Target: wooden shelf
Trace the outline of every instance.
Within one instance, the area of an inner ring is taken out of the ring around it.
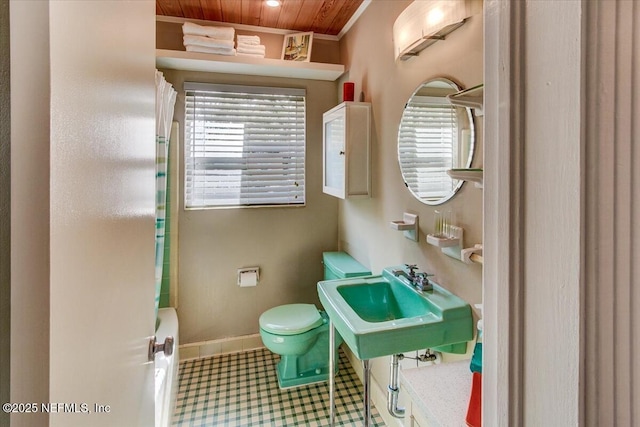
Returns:
[[[230,56],[171,50],[156,49],[156,67],[161,68],[190,71],[196,71],[250,75],[304,79],[334,81],[340,77],[345,71],[345,66],[340,64],[286,61],[278,59],[262,58],[257,58],[246,56]]]

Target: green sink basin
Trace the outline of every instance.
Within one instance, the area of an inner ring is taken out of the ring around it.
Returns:
[[[466,342],[473,338],[473,323],[471,309],[467,303],[436,284],[430,290],[421,292],[415,289],[405,277],[401,276],[396,277],[392,272],[404,268],[400,266],[383,269],[382,275],[318,282],[319,298],[336,329],[357,357],[362,360],[428,348],[444,351],[462,353],[466,352]]]
[[[336,287],[338,293],[355,313],[364,321],[373,323],[422,316],[430,312],[430,304],[425,298],[417,297],[414,291],[407,286],[395,286],[390,282],[383,280],[364,283],[350,284],[343,284]]]

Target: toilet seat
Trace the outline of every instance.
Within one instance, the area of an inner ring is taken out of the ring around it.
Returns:
[[[277,306],[266,311],[260,316],[259,321],[260,327],[267,332],[278,335],[290,335],[301,334],[322,325],[324,323],[323,319],[315,305],[311,304],[286,304],[288,305]]]

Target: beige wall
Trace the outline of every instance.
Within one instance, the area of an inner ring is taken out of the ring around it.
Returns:
[[[355,81],[356,97],[363,91],[365,101],[371,102],[373,107],[372,175],[373,197],[369,200],[356,200],[339,203],[339,230],[340,248],[346,250],[376,273],[386,266],[405,263],[416,263],[421,269],[436,274],[436,281],[472,304],[482,302],[482,266],[468,265],[444,255],[439,249],[425,243],[425,233],[433,232],[433,214],[436,207],[425,205],[413,198],[403,182],[397,160],[397,132],[404,105],[416,87],[424,81],[436,77],[446,77],[466,88],[483,83],[483,23],[481,2],[474,2],[474,14],[466,24],[442,41],[435,43],[416,57],[404,62],[395,62],[393,55],[392,28],[395,19],[411,1],[374,1],[341,41],[342,61],[350,71],[339,81]],[[440,208],[453,210],[458,225],[464,228],[466,247],[482,242],[482,191],[466,183],[457,195]],[[403,211],[419,214],[420,226],[420,241],[416,243],[403,237],[402,233],[392,230],[389,226],[389,221],[401,219]],[[382,386],[388,382],[388,359],[382,358],[374,362],[373,371],[374,379]],[[482,167],[482,140],[483,118],[475,118],[477,140],[473,167]]]
[[[184,108],[183,81],[279,86],[305,88],[307,95],[307,123],[306,206],[295,208],[253,208],[180,211],[179,224],[179,285],[178,308],[180,323],[181,343],[188,343],[258,333],[258,317],[267,309],[281,304],[297,302],[319,303],[315,284],[324,277],[320,258],[323,251],[338,249],[337,200],[322,193],[322,113],[337,104],[337,91],[335,82],[267,78],[162,70],[166,78],[179,92],[174,115],[183,130]],[[241,288],[237,286],[237,268],[260,266],[260,281],[257,287]],[[179,201],[184,200],[181,176]]]

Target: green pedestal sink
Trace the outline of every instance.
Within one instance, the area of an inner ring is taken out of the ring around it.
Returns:
[[[395,276],[394,271],[404,270],[402,266],[385,268],[382,275],[318,282],[319,298],[334,326],[357,357],[362,360],[429,348],[441,351],[460,353],[466,352],[466,342],[473,338],[473,324],[471,307],[467,303],[436,284],[432,290],[418,291],[404,275]]]

